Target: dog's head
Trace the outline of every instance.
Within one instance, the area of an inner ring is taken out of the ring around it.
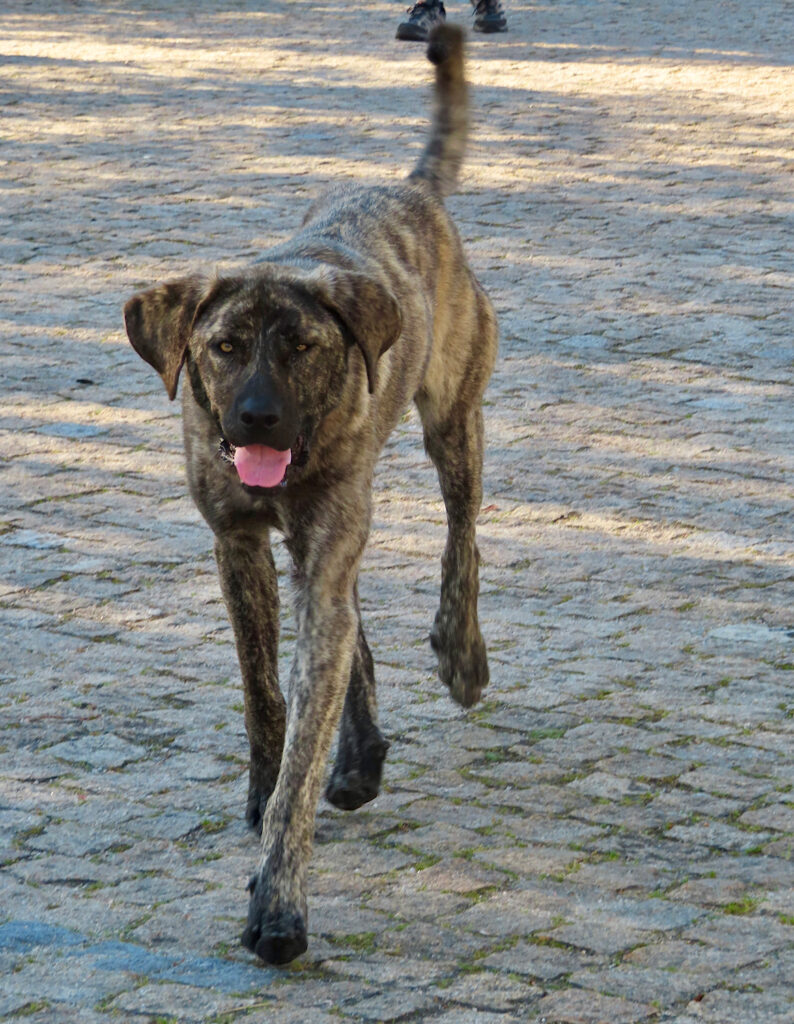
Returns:
[[[377,360],[396,341],[402,327],[398,301],[383,284],[366,276],[326,265],[307,273],[266,265],[239,276],[211,279],[196,276],[168,282],[132,297],[124,307],[125,326],[132,346],[161,376],[171,399],[175,398],[180,371],[186,362],[194,397],[216,421],[222,453],[236,464],[242,481],[252,486],[274,486],[283,480],[287,464],[303,461],[314,430],[341,401],[349,372],[350,351],[361,352],[370,392],[375,391]]]

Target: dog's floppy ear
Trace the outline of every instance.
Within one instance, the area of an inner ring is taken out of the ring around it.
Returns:
[[[209,283],[205,277],[195,276],[167,282],[133,296],[124,306],[124,319],[128,337],[135,351],[161,375],[171,400],[175,398],[179,375],[184,361],[191,330],[198,307],[208,291]]]
[[[309,277],[308,283],[313,294],[340,319],[363,354],[367,371],[369,392],[375,392],[377,363],[381,355],[396,342],[402,330],[402,314],[397,300],[388,288],[377,280],[362,273],[325,267]]]

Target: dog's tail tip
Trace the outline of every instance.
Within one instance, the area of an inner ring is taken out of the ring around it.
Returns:
[[[460,59],[463,55],[465,36],[463,29],[459,26],[443,23],[432,29],[428,37],[427,56],[432,64],[439,66],[452,59]]]
[[[433,29],[428,38],[427,56],[435,66],[434,110],[430,134],[423,153],[417,165],[408,177],[410,181],[423,181],[441,197],[449,195],[455,188],[464,154],[468,129],[468,97],[464,71],[464,45],[465,33],[457,26],[442,24]]]

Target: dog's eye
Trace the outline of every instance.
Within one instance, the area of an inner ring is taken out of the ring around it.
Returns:
[[[305,343],[299,343],[295,348],[295,352],[302,353],[308,350],[310,346]]]
[[[234,347],[231,343],[227,341],[219,342],[218,348],[223,354],[228,354],[234,351]]]

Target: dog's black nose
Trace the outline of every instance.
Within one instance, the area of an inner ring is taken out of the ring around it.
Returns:
[[[270,380],[254,379],[240,391],[227,416],[222,421],[224,436],[237,447],[260,444],[282,451],[292,446],[298,433],[298,426],[292,406],[281,391]]]
[[[282,451],[292,447],[299,432],[299,424],[295,403],[289,391],[266,373],[257,373],[240,388],[226,414],[221,417],[222,432],[227,441],[236,447],[246,447],[250,445],[262,445]]]
[[[276,429],[281,422],[283,414],[282,404],[276,395],[269,391],[259,390],[250,392],[241,397],[237,405],[237,419],[244,431],[252,435],[256,435],[261,432],[267,433]]]
[[[257,397],[252,397],[242,402],[239,411],[239,418],[244,427],[252,429],[261,428],[270,430],[279,425],[281,418],[281,410],[271,402],[264,401]]]

